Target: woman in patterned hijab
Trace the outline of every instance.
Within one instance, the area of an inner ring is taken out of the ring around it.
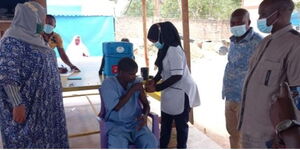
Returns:
[[[47,46],[43,40],[40,33],[42,32],[44,21],[46,15],[45,10],[39,3],[32,1],[22,4],[18,4],[15,9],[15,15],[10,27],[5,33],[0,42],[0,120],[3,148],[24,148],[28,149],[35,148],[69,148],[66,125],[66,121],[63,107],[60,78],[57,68],[56,57],[54,51]]]

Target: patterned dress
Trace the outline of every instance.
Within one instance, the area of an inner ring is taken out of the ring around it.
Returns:
[[[0,121],[1,133],[4,148],[69,148],[64,110],[62,98],[62,88],[60,83],[60,79],[57,68],[55,53],[51,50],[38,48],[11,37],[5,37],[0,42]],[[3,87],[5,85],[15,85],[20,87],[20,91],[22,102],[26,108],[26,121],[20,125],[12,120],[12,105],[9,101]]]

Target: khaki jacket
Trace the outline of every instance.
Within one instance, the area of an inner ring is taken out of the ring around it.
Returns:
[[[290,86],[300,86],[300,36],[298,32],[292,29],[292,28],[289,24],[288,26],[267,37],[259,44],[257,49],[250,61],[250,65],[248,71],[244,84],[242,95],[242,101],[240,118],[239,123],[239,129],[241,129],[242,134],[246,135],[251,138],[258,140],[264,143],[272,138],[275,130],[270,119],[269,114],[271,103],[279,89],[280,85],[283,81],[287,81]],[[299,110],[297,115],[299,116]]]

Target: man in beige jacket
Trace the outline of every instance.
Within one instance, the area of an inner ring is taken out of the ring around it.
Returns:
[[[300,133],[295,121],[297,115],[299,118],[299,110],[295,110],[296,116],[280,115],[270,117],[270,112],[272,104],[276,98],[277,93],[279,93],[280,86],[283,82],[287,82],[292,87],[296,87],[300,86],[300,36],[298,32],[294,30],[290,24],[291,15],[294,8],[294,3],[290,0],[264,0],[259,7],[259,19],[257,23],[257,26],[260,31],[266,33],[272,33],[259,44],[257,49],[250,61],[250,65],[248,71],[244,84],[242,96],[241,112],[238,126],[241,132],[242,148],[266,148],[269,142],[276,137],[276,132],[281,131],[280,134],[285,135],[287,130],[294,131],[295,136],[289,139],[289,142],[295,140],[299,142],[299,139],[295,138]],[[277,117],[278,123],[270,121]],[[280,123],[284,123],[284,121],[291,123],[289,124],[284,124],[280,126]],[[293,147],[299,148],[299,144]],[[290,147],[288,143],[286,143],[288,147]]]

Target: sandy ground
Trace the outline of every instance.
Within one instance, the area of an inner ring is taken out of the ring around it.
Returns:
[[[217,143],[224,148],[229,148],[229,143],[228,136],[229,136],[226,130],[225,121],[225,113],[224,115],[225,104],[221,97],[222,86],[224,69],[227,62],[227,56],[216,55],[212,53],[201,59],[197,59],[192,61],[192,75],[194,79],[198,86],[200,94],[201,104],[200,106],[194,109],[194,113],[195,125]]]

